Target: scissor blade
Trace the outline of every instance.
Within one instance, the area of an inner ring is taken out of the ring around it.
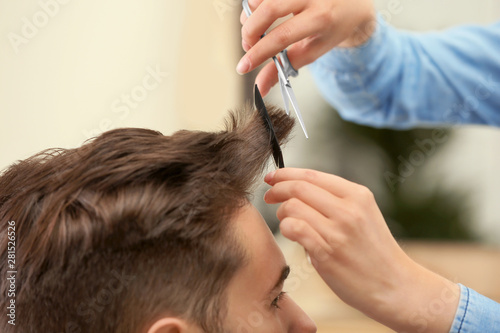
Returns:
[[[284,73],[283,69],[276,56],[275,57],[274,55],[273,60],[277,69],[279,82],[280,87],[283,101],[284,101],[285,109],[287,115],[290,115],[288,96],[285,89],[285,85],[286,85],[288,81]]]
[[[285,89],[286,83],[282,82],[281,83],[281,79],[279,83],[280,87],[282,96],[282,100],[283,98],[286,113],[289,117],[290,114],[289,105],[289,101],[288,96]]]
[[[285,90],[291,102],[293,108],[298,119],[302,129],[306,137],[307,138],[308,138],[308,134],[303,120],[296,100],[295,95],[291,86],[288,82],[285,86]]]
[[[291,102],[302,129],[307,139],[308,138],[308,134],[304,123],[292,88],[289,82],[288,77],[291,73],[289,69],[285,71],[281,64],[275,55],[272,58],[278,71],[278,75],[281,91],[282,96],[284,103],[285,108],[287,115],[290,115],[289,104],[291,100]],[[247,17],[251,17],[252,13],[247,0],[242,0],[242,5],[245,13]],[[281,51],[281,56],[283,60],[288,58],[285,50]],[[260,99],[256,96],[255,100],[260,102],[262,99],[259,92]],[[298,74],[295,70],[295,75],[291,76],[295,76]],[[261,38],[265,36],[265,32],[261,37]],[[257,108],[260,107],[256,104]],[[263,100],[262,105],[263,107]]]

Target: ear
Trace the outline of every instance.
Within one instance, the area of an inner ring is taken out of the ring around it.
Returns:
[[[158,320],[154,323],[152,325],[147,331],[147,333],[188,333],[189,325],[184,321],[178,318],[172,317],[166,317]]]

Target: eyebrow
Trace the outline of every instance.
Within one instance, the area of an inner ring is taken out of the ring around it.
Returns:
[[[289,265],[285,265],[282,269],[279,277],[274,286],[270,289],[268,294],[271,294],[277,290],[277,289],[281,289],[281,288],[284,283],[284,282],[288,277],[290,273],[290,267]]]

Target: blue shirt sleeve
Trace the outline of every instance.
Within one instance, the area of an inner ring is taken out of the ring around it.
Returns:
[[[440,32],[416,33],[400,31],[391,27],[379,17],[376,30],[367,43],[357,48],[334,48],[309,66],[315,80],[326,100],[347,120],[375,127],[403,128],[461,124],[479,124],[500,126],[500,22],[489,26],[461,26]]]
[[[450,330],[450,333],[469,333],[500,332],[500,304],[460,284],[461,294],[459,304],[454,321]]]

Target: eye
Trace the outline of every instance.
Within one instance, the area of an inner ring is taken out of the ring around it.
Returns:
[[[277,309],[280,309],[279,303],[281,299],[281,298],[287,293],[282,291],[276,298],[272,301],[271,306]]]

